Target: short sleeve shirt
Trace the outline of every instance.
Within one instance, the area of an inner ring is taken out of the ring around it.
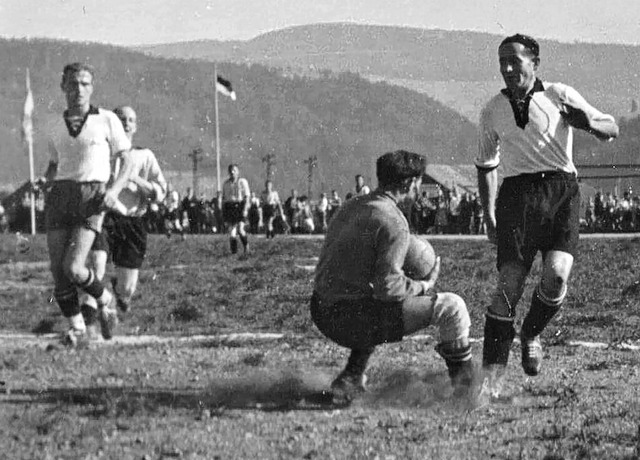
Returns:
[[[611,115],[604,114],[593,107],[572,87],[559,83],[544,83],[537,80],[537,89],[533,92],[529,103],[526,123],[523,128],[517,124],[509,98],[506,94],[501,93],[492,98],[481,112],[478,139],[478,156],[475,161],[477,167],[489,169],[502,165],[505,177],[548,171],[561,171],[569,173],[577,173],[573,160],[573,129],[561,115],[564,104],[581,109],[595,120],[614,119]]]
[[[49,145],[50,161],[57,164],[56,180],[70,180],[80,182],[108,182],[111,174],[111,159],[116,153],[131,149],[131,144],[124,131],[122,124],[113,112],[104,109],[91,106],[79,133],[75,136],[71,134],[62,116],[58,119],[49,137]]]

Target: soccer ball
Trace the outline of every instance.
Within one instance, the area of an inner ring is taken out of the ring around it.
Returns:
[[[425,280],[434,267],[436,262],[436,255],[434,250],[430,243],[425,239],[421,239],[414,235],[410,235],[409,247],[404,261],[403,270],[408,277],[414,280]]]

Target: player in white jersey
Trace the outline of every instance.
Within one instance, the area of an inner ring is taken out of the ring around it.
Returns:
[[[238,250],[237,237],[239,236],[246,254],[248,247],[248,238],[245,227],[250,205],[250,189],[247,180],[239,176],[239,168],[235,163],[228,166],[229,178],[223,183],[222,198],[222,212],[223,220],[228,226],[230,234],[230,246],[232,254],[236,254]]]
[[[112,112],[92,106],[90,101],[93,90],[93,69],[86,64],[74,63],[64,67],[61,88],[66,98],[67,108],[54,127],[49,139],[50,162],[45,177],[51,184],[46,199],[45,215],[50,265],[55,285],[54,295],[63,314],[69,320],[71,328],[64,338],[64,342],[74,346],[79,339],[86,338],[86,328],[78,299],[78,287],[97,299],[102,334],[105,339],[111,339],[117,322],[116,299],[95,275],[94,271],[86,266],[88,254],[97,235],[101,232],[104,215],[103,209],[116,207],[118,194],[127,181],[120,176],[107,188],[110,177],[110,158],[129,150],[131,145],[118,119]]]
[[[265,189],[261,195],[261,199],[263,210],[263,220],[265,224],[266,239],[272,238],[275,236],[274,225],[275,218],[280,215],[282,219],[286,221],[286,219],[278,192],[273,189],[273,183],[270,179],[265,182]]]
[[[371,193],[370,187],[366,185],[365,186],[363,175],[359,174],[355,176],[355,185],[354,192],[353,196],[357,196],[366,195],[370,193]]]
[[[124,312],[128,311],[131,299],[136,290],[139,274],[147,249],[147,233],[144,218],[150,202],[161,202],[166,196],[167,184],[154,153],[149,148],[134,147],[123,155],[122,164],[127,170],[128,182],[117,197],[123,206],[124,215],[116,210],[111,213],[111,224],[108,228],[109,244],[113,261],[116,268],[116,276],[111,280],[119,307]],[[127,136],[131,141],[137,130],[137,115],[131,107],[123,106],[113,110],[122,123]]]
[[[488,102],[481,114],[479,130],[478,180],[489,238],[497,243],[498,286],[487,312],[484,333],[483,364],[489,372],[493,392],[497,394],[515,334],[514,326],[515,308],[522,295],[526,279],[537,252],[541,250],[543,258],[542,274],[521,329],[522,367],[527,375],[538,375],[543,357],[539,335],[559,310],[567,293],[567,283],[572,268],[578,240],[580,197],[573,157],[573,128],[583,130],[601,139],[612,139],[618,135],[618,128],[613,117],[602,113],[588,104],[576,90],[564,84],[543,82],[535,76],[540,62],[538,43],[531,37],[518,34],[504,39],[498,49],[500,71],[507,87]],[[502,164],[505,178],[498,193],[497,166]]]

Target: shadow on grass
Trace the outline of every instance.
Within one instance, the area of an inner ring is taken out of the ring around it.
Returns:
[[[213,416],[223,416],[226,410],[235,409],[257,410],[267,412],[274,412],[298,410],[332,410],[346,407],[351,403],[344,401],[334,401],[333,395],[324,389],[314,377],[307,376],[281,375],[257,372],[244,377],[224,379],[210,383],[207,387],[199,389],[184,389],[127,387],[123,386],[111,387],[99,386],[87,388],[52,388],[44,390],[14,389],[4,399],[4,404],[48,404],[60,406],[83,406],[88,416],[100,417],[127,416],[154,413],[169,409],[173,410],[180,409],[200,412],[207,410]],[[8,392],[0,390],[0,394]]]
[[[88,417],[116,417],[163,413],[168,410],[208,411],[209,416],[224,416],[225,411],[234,409],[270,412],[328,410],[342,409],[352,405],[370,407],[419,408],[425,409],[437,406],[441,408],[450,404],[451,389],[446,376],[442,374],[421,375],[408,371],[397,372],[385,378],[362,396],[352,401],[337,398],[331,393],[326,376],[316,373],[301,372],[293,370],[282,372],[258,370],[240,376],[216,379],[203,388],[158,388],[123,386],[100,386],[84,388],[52,388],[44,390],[21,389],[13,388],[9,394],[0,388],[0,394],[7,394],[2,399],[4,404],[46,404],[59,407],[72,406],[81,406]]]

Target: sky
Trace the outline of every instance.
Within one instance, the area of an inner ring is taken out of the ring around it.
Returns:
[[[0,36],[8,38],[43,37],[126,45],[137,45],[206,39],[227,40],[246,40],[266,32],[292,26],[324,22],[351,22],[364,24],[393,25],[434,29],[481,31],[503,35],[521,32],[538,37],[570,42],[575,41],[640,44],[640,6],[638,0],[314,0],[0,0]]]

